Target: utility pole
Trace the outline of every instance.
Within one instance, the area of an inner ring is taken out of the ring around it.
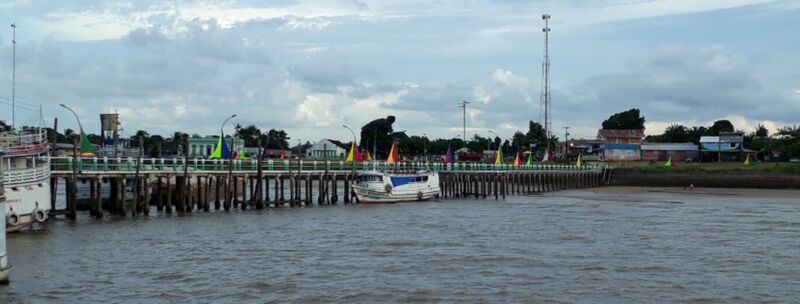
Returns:
[[[549,19],[551,18],[549,14],[543,14],[542,19],[545,23],[545,27],[543,28],[544,36],[544,45],[542,69],[542,83],[541,106],[544,110],[544,125],[543,125],[547,139],[547,149],[549,149],[551,135],[550,106],[551,101],[549,72],[550,70],[549,47],[549,34],[550,30],[549,25]]]
[[[564,126],[565,132],[564,146],[566,147],[564,149],[565,159],[569,152],[568,137],[571,134],[567,131],[571,128],[568,126]]]
[[[459,107],[463,108],[462,109],[463,115],[463,135],[462,135],[465,142],[466,142],[466,105],[471,103],[463,100],[459,103]]]
[[[11,24],[12,30],[12,97],[11,95],[12,103],[12,115],[11,128],[14,129],[15,127],[15,59],[16,37],[16,30],[17,26],[15,22]]]

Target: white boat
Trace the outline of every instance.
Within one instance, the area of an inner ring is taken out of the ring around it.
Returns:
[[[417,201],[423,201],[438,198],[441,193],[438,173],[432,172],[419,172],[416,174],[395,174],[373,171],[359,174],[352,187],[359,203],[387,203]]]
[[[0,172],[2,172],[3,185],[6,198],[5,209],[6,232],[15,231],[47,220],[50,209],[50,160],[46,132],[41,128],[15,131],[0,132],[0,150],[4,151],[0,163]]]
[[[0,231],[0,284],[7,284],[9,280],[9,272],[10,266],[8,262],[6,243],[6,234]],[[3,182],[2,177],[2,171],[0,171],[0,227],[5,226],[5,199]],[[0,160],[2,160],[2,155],[5,151],[0,150]]]

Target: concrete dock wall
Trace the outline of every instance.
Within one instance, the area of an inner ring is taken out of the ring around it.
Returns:
[[[696,187],[754,188],[777,189],[800,189],[800,174],[758,171],[736,170],[708,171],[678,171],[656,170],[626,169],[614,169],[610,179],[610,186],[645,186],[668,187],[683,187],[692,184]]]

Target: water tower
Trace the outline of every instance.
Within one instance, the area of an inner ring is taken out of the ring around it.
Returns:
[[[108,114],[100,114],[101,124],[101,135],[103,139],[103,146],[113,146],[115,150],[114,153],[116,156],[116,149],[118,141],[119,122],[119,113],[110,113]]]

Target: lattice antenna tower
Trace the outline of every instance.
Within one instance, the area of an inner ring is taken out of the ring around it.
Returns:
[[[542,70],[542,81],[541,102],[540,107],[543,111],[544,120],[543,127],[548,141],[547,145],[548,149],[552,131],[551,125],[552,123],[550,117],[551,106],[550,83],[549,75],[550,73],[549,44],[549,34],[550,30],[549,25],[549,19],[552,17],[548,14],[543,14],[542,19],[545,23],[545,27],[543,28],[544,36],[544,44]]]

